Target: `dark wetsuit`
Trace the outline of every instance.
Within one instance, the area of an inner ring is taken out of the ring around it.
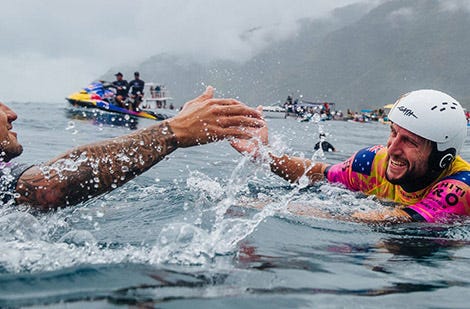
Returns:
[[[15,199],[14,198],[17,182],[19,178],[25,170],[27,170],[32,165],[21,164],[10,162],[5,163],[0,161],[0,198],[2,204],[6,204],[10,201]]]
[[[320,143],[323,151],[331,152],[335,151],[335,147],[334,149],[333,145],[326,141],[321,142],[317,142],[314,147],[314,150],[318,150],[320,147]]]
[[[113,82],[113,84],[116,88],[116,96],[122,96],[123,99],[126,99],[128,95],[129,87],[129,85],[127,81],[125,80],[117,80]],[[123,89],[117,89],[117,87],[121,87]]]
[[[142,96],[144,92],[144,87],[145,83],[143,80],[139,79],[135,79],[131,81],[130,81],[128,85],[130,90],[132,87],[131,94],[134,95],[134,96],[140,93]]]

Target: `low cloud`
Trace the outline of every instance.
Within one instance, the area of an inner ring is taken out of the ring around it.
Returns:
[[[441,6],[443,10],[457,11],[462,9],[469,10],[470,10],[470,1],[466,0],[441,0],[440,3]]]
[[[414,13],[413,9],[409,7],[405,7],[407,8],[400,8],[400,9],[393,12],[387,17],[388,21],[392,23],[395,26],[400,24],[403,22],[412,22]]]
[[[133,1],[121,0],[110,1],[72,0],[68,1],[56,0],[38,1],[18,0],[2,3],[2,18],[0,22],[0,61],[2,69],[0,83],[4,86],[0,95],[0,101],[62,101],[63,97],[83,86],[112,67],[137,64],[149,57],[158,53],[187,54],[204,59],[220,58],[245,61],[273,41],[288,38],[298,30],[298,20],[304,18],[317,18],[325,15],[334,8],[357,2],[357,0],[341,0],[318,3],[310,0],[294,0],[287,2],[283,0],[242,0],[235,2],[208,0],[187,1],[183,0],[164,1],[138,0]]]

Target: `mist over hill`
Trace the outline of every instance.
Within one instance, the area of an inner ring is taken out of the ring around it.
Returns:
[[[143,80],[160,82],[166,85],[178,106],[195,96],[208,84],[215,85],[220,96],[235,97],[253,106],[281,102],[290,94],[311,100],[336,102],[339,109],[356,109],[378,107],[393,102],[404,92],[424,88],[440,89],[454,96],[466,107],[470,107],[470,88],[468,84],[470,77],[469,57],[470,53],[470,10],[451,1],[427,0],[387,0],[373,7],[368,4],[356,4],[335,10],[328,19],[300,21],[300,30],[292,37],[283,41],[273,43],[249,60],[242,62],[227,60],[200,61],[188,55],[156,55],[148,59],[136,68],[127,68],[128,76],[135,70],[140,70]],[[241,34],[247,36],[259,30],[255,28]],[[113,68],[106,76],[115,71]]]

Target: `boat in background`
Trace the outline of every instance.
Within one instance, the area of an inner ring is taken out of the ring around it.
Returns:
[[[142,105],[146,108],[152,108],[152,105],[154,105],[156,109],[167,109],[173,110],[174,108],[171,102],[167,105],[168,101],[174,100],[169,94],[168,89],[167,91],[166,86],[160,83],[146,82],[144,88],[144,95],[142,99]]]
[[[155,113],[154,111],[143,109],[136,111],[118,106],[115,102],[115,93],[111,83],[101,81],[97,81],[91,83],[88,87],[84,88],[78,92],[69,95],[66,99],[72,106],[76,107],[93,108],[112,113],[124,114],[133,117],[138,117],[156,120],[162,120],[170,118],[176,114],[174,111],[162,112]]]
[[[268,106],[263,106],[262,110],[264,118],[286,118],[287,116],[287,109],[280,105],[270,105]]]
[[[334,110],[336,104],[333,102],[318,102],[308,101],[304,99],[299,100],[294,100],[294,103],[286,102],[287,111],[286,109],[287,116],[291,116],[302,119],[309,116],[308,114],[314,115],[315,114],[319,114],[323,115],[320,120],[330,120],[333,118],[331,114],[331,110]]]

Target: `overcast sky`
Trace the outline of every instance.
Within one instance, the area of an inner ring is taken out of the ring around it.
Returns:
[[[297,31],[298,19],[322,17],[334,8],[361,1],[357,0],[239,0],[235,1],[217,0],[113,0],[15,0],[2,2],[0,24],[0,81],[1,89],[0,100],[5,102],[14,101],[61,102],[69,94],[79,89],[111,68],[126,64],[138,64],[150,56],[163,52],[182,54],[189,53],[210,58],[246,59],[262,48],[267,41],[282,39]],[[240,35],[258,27],[263,27],[252,36]]]

